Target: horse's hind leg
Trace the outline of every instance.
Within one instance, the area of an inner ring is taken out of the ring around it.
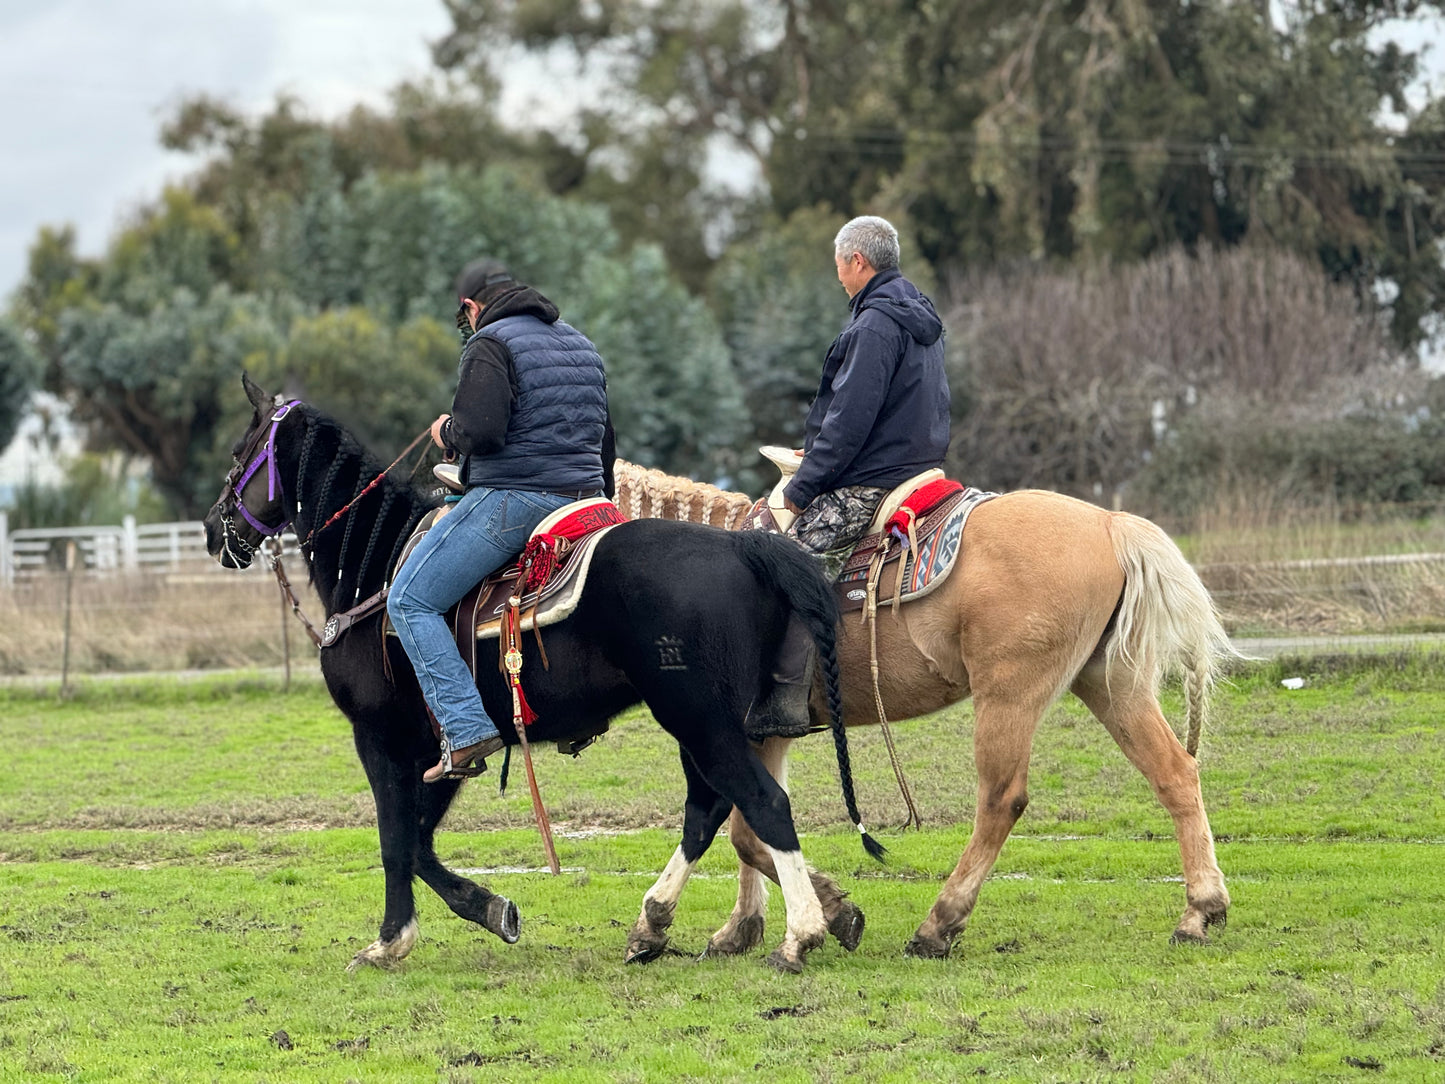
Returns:
[[[962,932],[975,905],[981,885],[994,864],[1008,836],[1027,805],[1027,775],[1032,739],[1038,720],[1055,695],[1052,685],[1035,680],[1019,679],[1017,695],[1007,697],[993,690],[1007,687],[1007,682],[990,683],[989,691],[976,690],[975,757],[978,776],[977,804],[973,831],[958,864],[946,882],[929,913],[905,948],[905,954],[928,958],[946,958],[957,935]]]
[[[761,943],[764,935],[767,890],[765,878],[777,881],[777,875],[770,851],[753,832],[741,814],[735,810],[730,821],[730,839],[739,858],[737,903],[726,924],[713,935],[703,955],[736,955],[748,952]],[[831,879],[815,870],[809,869],[809,876],[820,903],[830,933],[850,952],[858,947],[864,927],[864,914]],[[758,749],[758,757],[772,777],[787,791],[787,753],[792,739],[767,738]]]
[[[679,747],[687,787],[682,840],[661,875],[644,896],[642,911],[629,934],[625,959],[629,963],[645,963],[657,958],[667,946],[669,929],[674,919],[677,901],[696,864],[709,847],[732,804],[710,786],[696,767],[686,749]]]
[[[1173,820],[1181,854],[1188,903],[1171,940],[1204,942],[1208,925],[1224,925],[1230,900],[1217,860],[1202,796],[1197,763],[1183,748],[1161,712],[1157,699],[1143,678],[1136,683],[1133,673],[1115,673],[1112,683],[1106,683],[1102,662],[1095,661],[1083,670],[1071,688],[1104,725],[1131,762],[1140,770]]]
[[[521,921],[518,909],[512,901],[448,869],[435,854],[434,832],[461,785],[460,781],[443,780],[430,785],[420,782],[421,771],[435,758],[432,754],[425,765],[418,765],[415,784],[420,790],[419,833],[415,872],[459,917],[478,924],[510,945],[519,939]]]
[[[827,926],[818,897],[801,854],[788,796],[763,766],[741,734],[723,723],[693,731],[696,736],[686,747],[698,771],[717,792],[738,809],[748,825],[769,852],[786,905],[787,934],[780,946],[767,958],[769,963],[780,970],[801,972],[807,953],[827,940]]]

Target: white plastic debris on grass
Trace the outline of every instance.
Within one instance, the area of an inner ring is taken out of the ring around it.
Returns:
[[[1290,677],[1281,680],[1280,684],[1285,688],[1291,690],[1297,690],[1301,689],[1305,686],[1306,682],[1303,677]]]

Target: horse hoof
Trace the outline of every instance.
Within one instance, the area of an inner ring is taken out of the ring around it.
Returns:
[[[1208,927],[1215,926],[1223,930],[1227,923],[1227,911],[1224,907],[1204,908],[1192,906],[1185,913],[1170,939],[1171,944],[1208,944]]]
[[[374,951],[375,945],[356,953],[346,967],[347,973],[354,973],[362,968],[371,967],[386,970],[392,969],[397,965],[398,961],[382,952]]]
[[[653,961],[661,956],[666,944],[664,940],[661,944],[653,943],[640,944],[629,946],[625,959],[626,964],[645,964]]]
[[[488,903],[484,927],[508,944],[514,944],[519,940],[521,927],[520,911],[512,900],[499,896],[493,896]]]
[[[414,916],[397,933],[391,940],[378,939],[364,949],[356,953],[345,969],[349,974],[363,967],[373,967],[388,969],[395,966],[411,952],[418,938],[419,928]]]
[[[915,934],[905,947],[904,956],[922,959],[945,959],[950,955],[951,944],[940,939],[925,937],[920,934]]]
[[[745,954],[762,943],[764,933],[765,921],[762,915],[750,915],[738,921],[726,932],[721,931],[711,939],[700,958],[734,956]]]
[[[854,903],[844,901],[828,925],[828,932],[849,952],[856,950],[863,934],[865,923],[864,913]]]
[[[803,971],[804,961],[801,957],[795,958],[788,955],[780,948],[770,953],[765,962],[777,971],[792,974],[799,974]]]

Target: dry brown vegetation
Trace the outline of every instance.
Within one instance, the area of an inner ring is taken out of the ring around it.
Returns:
[[[191,573],[114,575],[77,574],[72,584],[70,666],[73,673],[231,668],[246,666],[278,666],[283,664],[283,613],[275,579],[260,571],[237,575],[218,570]],[[0,675],[53,674],[62,669],[67,589],[65,574],[38,574],[19,578],[13,585],[0,589]],[[293,664],[315,659],[315,650],[289,609],[284,613]],[[297,584],[306,611],[315,621],[321,614],[321,606],[309,586]],[[292,568],[296,581],[305,575]]]
[[[1401,366],[1378,319],[1360,308],[1349,288],[1330,282],[1317,268],[1283,252],[1242,248],[1221,253],[1205,250],[1194,257],[1176,249],[1135,265],[1063,272],[1035,266],[1015,272],[984,271],[955,285],[948,311],[950,377],[964,413],[954,430],[949,473],[988,488],[1042,486],[1108,499],[1145,465],[1159,433],[1204,405],[1224,415],[1263,405],[1275,413],[1330,418],[1366,396],[1391,398],[1398,392],[1418,392],[1424,377]]]

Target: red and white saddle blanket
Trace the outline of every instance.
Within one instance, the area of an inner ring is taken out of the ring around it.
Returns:
[[[607,498],[594,498],[566,505],[543,520],[533,532],[516,565],[489,576],[458,604],[456,631],[459,643],[465,643],[469,635],[478,641],[498,637],[511,597],[520,597],[520,632],[561,622],[573,612],[579,603],[596,544],[613,528],[627,519]]]

